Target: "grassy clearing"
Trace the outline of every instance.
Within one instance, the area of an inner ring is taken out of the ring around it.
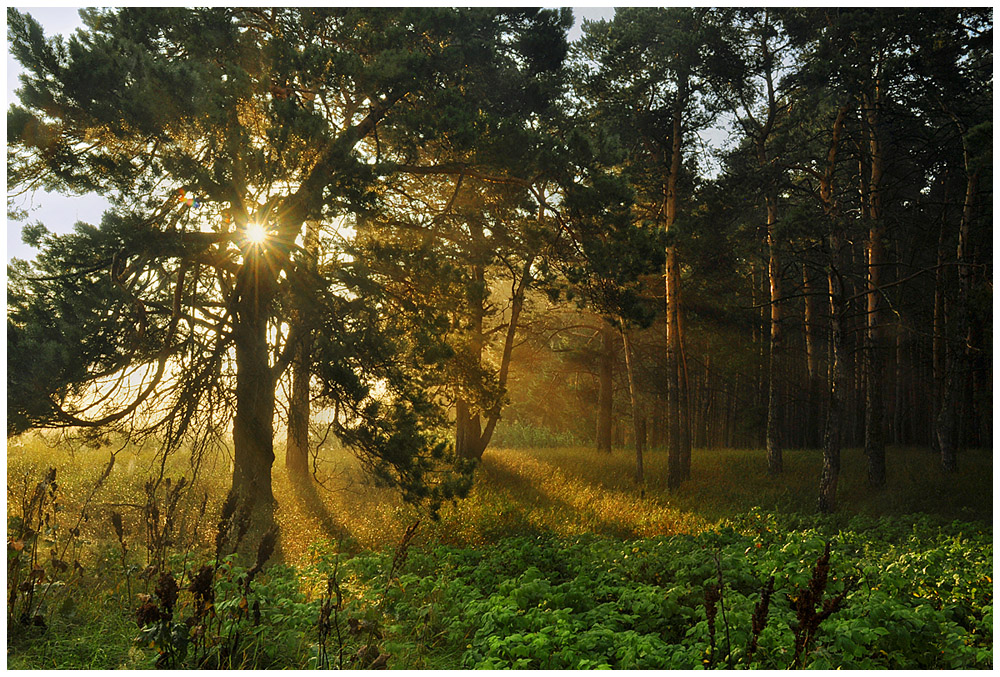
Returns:
[[[673,495],[665,492],[665,454],[654,452],[646,456],[647,485],[639,490],[632,481],[632,454],[624,449],[605,456],[588,449],[566,447],[534,450],[508,449],[488,451],[469,498],[444,508],[438,521],[431,521],[392,492],[369,483],[347,453],[331,450],[324,453],[325,486],[295,481],[276,463],[274,478],[281,538],[269,569],[253,583],[255,594],[277,613],[268,618],[284,640],[254,644],[263,657],[243,657],[244,665],[307,666],[317,662],[316,616],[332,566],[344,558],[344,591],[356,612],[381,623],[390,620],[384,615],[431,614],[419,622],[430,628],[451,587],[464,584],[440,571],[441,585],[423,580],[428,599],[406,598],[405,609],[390,612],[384,598],[392,555],[356,555],[393,547],[408,524],[423,519],[412,546],[422,553],[452,547],[450,557],[496,557],[513,548],[532,550],[532,543],[575,542],[601,536],[611,543],[635,542],[636,552],[646,552],[659,538],[677,535],[706,538],[731,519],[761,514],[804,514],[780,527],[791,531],[819,523],[812,514],[821,459],[817,451],[786,450],[784,476],[768,478],[763,452],[732,450],[695,451],[691,480]],[[9,636],[8,668],[91,668],[150,667],[152,653],[135,645],[137,594],[154,595],[155,577],[146,570],[158,558],[149,546],[147,505],[159,505],[161,525],[165,520],[166,496],[162,486],[151,498],[144,487],[161,462],[151,450],[123,448],[107,478],[95,489],[112,451],[45,444],[40,438],[27,438],[8,447],[8,563],[11,558],[11,524],[49,467],[57,468],[58,491],[53,493],[51,523],[46,522],[43,558],[72,563],[71,573],[45,578],[46,596],[37,609],[45,614],[47,629]],[[845,452],[841,480],[841,515],[822,521],[826,529],[848,528],[852,515],[879,517],[927,513],[936,525],[955,520],[980,520],[967,528],[992,541],[992,455],[985,450],[966,453],[957,476],[940,476],[935,460],[924,449],[889,449],[890,486],[878,492],[867,487],[862,454],[857,449]],[[227,459],[207,459],[195,484],[179,500],[170,535],[171,568],[189,577],[212,556],[215,530],[230,471]],[[413,644],[404,639],[414,628],[397,622],[396,637],[386,639],[397,667],[458,667],[465,647],[440,634]],[[193,472],[188,460],[179,455],[166,461],[166,475],[175,483]],[[508,665],[484,635],[476,650],[486,665]],[[992,595],[974,604],[973,624],[992,623]],[[231,626],[249,622],[245,607],[232,607]],[[123,541],[117,540],[112,514],[122,515]],[[973,607],[959,599],[964,619]],[[239,603],[239,593],[230,583],[229,594]],[[897,532],[910,518],[891,523]],[[745,586],[740,593],[750,600],[753,591]],[[729,546],[742,549],[743,541],[735,538]],[[238,581],[238,567],[228,576]],[[511,569],[511,581],[522,573]]]
[[[631,450],[619,449],[609,456],[579,447],[489,450],[478,472],[476,485],[467,499],[443,508],[439,522],[432,522],[414,508],[403,503],[393,491],[373,486],[346,451],[324,451],[325,485],[302,484],[291,479],[278,461],[273,470],[283,557],[290,563],[301,563],[316,539],[342,539],[346,550],[377,549],[393,545],[407,525],[423,517],[422,540],[475,547],[512,535],[546,532],[565,537],[588,533],[620,538],[646,537],[703,531],[729,516],[743,514],[755,507],[786,513],[814,513],[821,459],[816,450],[786,450],[784,475],[774,479],[767,475],[763,451],[735,450],[694,450],[691,479],[672,495],[665,490],[666,454],[654,451],[645,456],[647,483],[642,491],[634,487]],[[856,449],[845,450],[839,492],[842,513],[878,516],[929,513],[945,519],[979,520],[992,525],[992,454],[984,449],[966,452],[957,475],[942,475],[929,451],[912,448],[888,449],[889,486],[878,491],[867,486],[863,453]],[[110,456],[109,449],[79,449],[69,454],[64,447],[46,446],[37,437],[8,449],[8,516],[48,467],[58,468],[66,513],[78,512]],[[144,501],[143,485],[160,462],[151,451],[129,448],[120,452],[110,477],[91,499],[93,518],[81,526],[93,541],[109,536],[107,517],[112,509],[127,514]],[[229,461],[219,458],[206,461],[188,500],[191,512],[206,494],[209,505],[197,541],[206,547],[212,544],[214,521],[228,485]],[[180,455],[168,462],[168,477],[192,476],[189,462]]]

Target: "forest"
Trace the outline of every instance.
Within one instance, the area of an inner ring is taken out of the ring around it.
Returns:
[[[572,9],[460,8],[125,7],[80,10],[81,30],[50,36],[30,12],[7,9],[8,54],[24,69],[7,121],[7,221],[38,254],[7,260],[7,668],[654,669],[992,669],[992,8],[629,8],[579,22]],[[33,220],[33,202],[51,194],[101,198],[108,205],[99,223]]]

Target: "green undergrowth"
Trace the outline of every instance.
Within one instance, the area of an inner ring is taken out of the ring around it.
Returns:
[[[479,548],[411,541],[394,549],[348,555],[329,540],[311,546],[308,564],[298,568],[278,564],[256,572],[234,562],[174,556],[167,567],[175,590],[168,611],[163,576],[144,598],[156,610],[142,629],[111,590],[79,605],[65,603],[47,612],[46,628],[22,629],[9,647],[8,668],[212,667],[296,668],[317,667],[365,668],[376,662],[391,668],[429,669],[740,668],[992,668],[992,531],[982,523],[946,522],[928,516],[825,518],[752,511],[698,534],[624,540],[590,535],[567,538],[548,533],[509,537]],[[195,582],[210,569],[210,589]],[[211,590],[212,612],[202,604],[206,588]]]
[[[541,535],[509,539],[480,550],[439,546],[411,554],[409,568],[392,590],[385,613],[388,651],[409,666],[425,668],[640,669],[721,667],[782,668],[990,668],[992,664],[992,535],[980,525],[956,522],[942,525],[927,517],[836,520],[778,516],[754,510],[719,529],[698,534],[623,541],[589,536],[566,539]],[[377,556],[353,562],[365,577],[375,578],[383,562]],[[829,542],[828,569],[818,583],[816,569]],[[767,612],[760,612],[762,592],[773,577]],[[811,593],[810,612],[797,605]],[[811,622],[817,623],[810,637],[802,636]],[[754,631],[755,606],[760,627]],[[832,612],[817,622],[825,609]]]

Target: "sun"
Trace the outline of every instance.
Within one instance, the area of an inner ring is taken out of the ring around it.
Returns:
[[[245,232],[245,236],[248,243],[259,246],[264,244],[268,237],[268,233],[266,229],[262,224],[254,223],[248,224]]]

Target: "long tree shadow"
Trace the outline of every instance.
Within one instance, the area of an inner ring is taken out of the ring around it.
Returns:
[[[572,510],[573,506],[564,500],[544,491],[529,477],[519,473],[495,458],[486,457],[481,466],[482,476],[477,480],[488,482],[493,489],[501,488],[506,491],[513,500],[538,507],[562,510]]]
[[[289,473],[288,480],[291,488],[290,495],[295,504],[297,512],[316,521],[323,534],[333,540],[342,540],[351,536],[350,532],[344,521],[336,519],[331,512],[312,476],[303,476]]]

